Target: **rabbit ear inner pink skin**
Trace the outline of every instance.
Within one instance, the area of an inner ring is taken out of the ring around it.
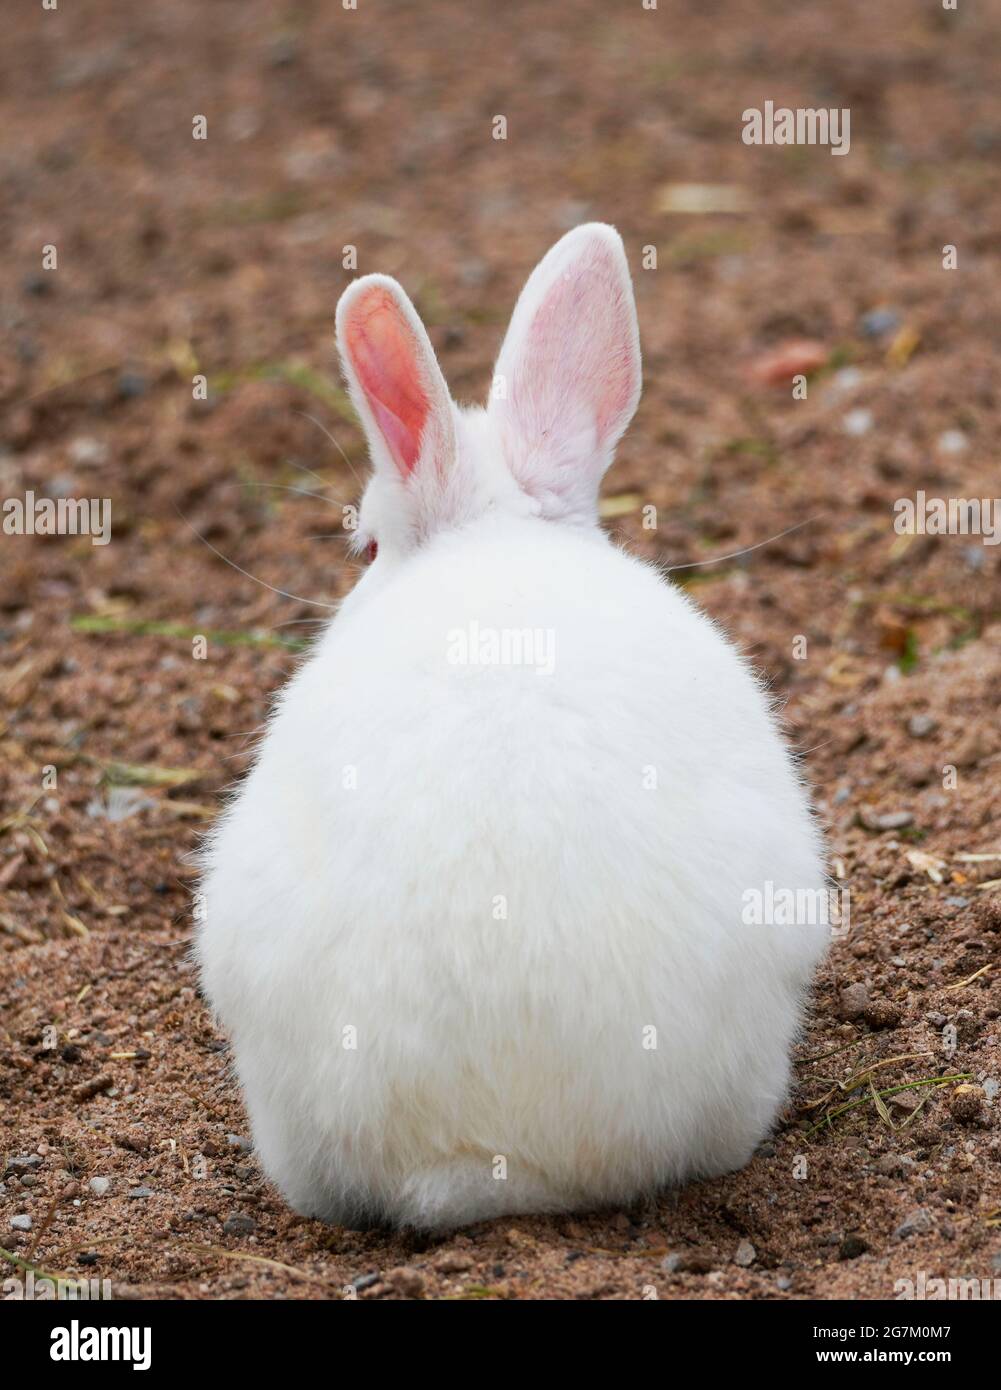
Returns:
[[[586,223],[560,240],[536,267],[521,294],[496,366],[494,394],[488,413],[497,422],[507,463],[522,488],[539,501],[546,518],[586,523],[597,522],[597,498],[601,479],[611,462],[615,446],[635,412],[641,389],[641,363],[637,321],[629,271],[621,239],[613,227]]]
[[[393,281],[372,275],[356,282],[344,296],[338,320],[343,356],[356,400],[360,391],[368,410],[363,416],[368,427],[374,426],[404,481],[413,473],[425,445],[431,457],[428,461],[441,468],[451,460],[444,456],[450,444],[450,397],[424,330],[405,295]]]

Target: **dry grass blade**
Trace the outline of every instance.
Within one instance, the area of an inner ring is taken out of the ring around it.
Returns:
[[[64,1284],[79,1285],[80,1278],[64,1271],[49,1271],[42,1268],[4,1248],[0,1246],[0,1256],[16,1267],[26,1272],[30,1272],[38,1278],[48,1279],[57,1285],[57,1289]]]
[[[123,619],[112,616],[82,615],[71,619],[70,626],[73,631],[83,633],[102,634],[106,633],[145,636],[164,636],[189,641],[197,637],[203,637],[209,642],[229,646],[259,646],[281,648],[293,651],[303,650],[309,645],[305,640],[266,633],[210,630],[206,631],[176,623]]]
[[[180,786],[206,776],[202,769],[176,768],[111,761],[97,764],[103,769],[103,780],[108,784],[114,786],[173,787]]]
[[[858,1038],[822,1054],[796,1060],[796,1065],[805,1065],[812,1064],[829,1058],[838,1055],[855,1047],[863,1046],[865,1042],[865,1038]]]
[[[870,1093],[870,1097],[875,1105],[879,1115],[889,1129],[893,1130],[895,1127],[886,1105],[880,1094],[876,1089],[870,1073],[868,1080],[868,1088]]]
[[[34,1234],[26,1256],[27,1261],[31,1261],[43,1238],[50,1227],[62,1196],[58,1194],[51,1203],[41,1224]]]
[[[193,1091],[182,1087],[181,1090],[190,1099],[199,1104],[219,1121],[226,1122],[226,1117],[204,1097]]]
[[[231,1251],[218,1246],[181,1242],[173,1242],[179,1248],[189,1250],[193,1252],[234,1261],[247,1261],[288,1273],[305,1281],[328,1286],[331,1281],[320,1276],[276,1260],[242,1251]]]
[[[922,1087],[937,1087],[952,1083],[970,1080],[972,1074],[965,1073],[941,1077],[932,1077],[906,1083],[875,1093],[882,1099],[895,1095],[901,1092]],[[870,1103],[872,1096],[866,1096],[830,1112],[806,1131],[804,1137],[809,1138],[820,1129],[830,1126],[834,1120],[851,1111]]]
[[[805,1104],[804,1109],[814,1109],[824,1104],[839,1091],[843,1094],[848,1094],[866,1085],[875,1071],[897,1063],[916,1060],[933,1055],[930,1051],[917,1054],[904,1054],[867,1065],[844,1081],[830,1080],[831,1089],[819,1099]]]
[[[946,992],[958,990],[963,988],[988,972],[992,967],[993,961],[988,963],[965,979],[955,984],[945,987]]]

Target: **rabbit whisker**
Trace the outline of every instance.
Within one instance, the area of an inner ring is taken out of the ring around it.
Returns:
[[[324,426],[321,422],[307,412],[301,411],[292,412],[300,415],[318,427],[321,431],[340,453],[352,476],[360,488],[363,486],[351,462],[343,448]]]
[[[720,556],[679,565],[670,566],[664,573],[670,574],[676,571],[706,566],[737,558],[770,544],[820,519],[820,513],[818,515],[795,524],[779,533],[745,548]]]
[[[315,600],[286,591],[270,584],[251,573],[227,557],[201,534],[175,504],[175,510],[180,518],[200,541],[220,559],[243,576],[259,584],[271,592],[291,600],[334,611],[338,605]]]

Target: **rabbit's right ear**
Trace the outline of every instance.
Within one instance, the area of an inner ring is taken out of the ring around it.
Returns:
[[[524,491],[538,500],[543,516],[574,521],[596,521],[599,484],[613,457],[614,448],[635,411],[641,388],[641,366],[637,320],[628,266],[621,238],[611,226],[595,223],[578,226],[553,246],[531,275],[520,296],[496,366],[489,408],[490,417],[497,421],[507,464]]]
[[[356,279],[342,294],[336,313],[337,341],[350,393],[366,433],[374,466],[394,472],[406,483],[415,475],[425,478],[430,470],[446,474],[455,456],[455,432],[450,395],[423,324],[401,286],[391,277],[374,274]]]

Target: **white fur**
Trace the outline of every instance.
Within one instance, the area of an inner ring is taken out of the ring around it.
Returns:
[[[444,462],[456,485],[436,492],[446,512],[435,527],[432,494],[392,476],[393,460],[377,455],[362,522],[379,539],[379,556],[280,698],[257,761],[210,842],[198,952],[205,990],[230,1035],[262,1165],[297,1211],[344,1223],[382,1221],[437,1229],[516,1212],[557,1211],[627,1201],[668,1183],[740,1167],[770,1128],[788,1088],[789,1054],[812,970],[824,950],[825,928],[745,926],[741,907],[749,888],[824,888],[818,840],[802,786],[757,681],[717,628],[652,568],[613,546],[575,499],[561,522],[547,503],[514,481],[509,457],[517,432],[489,412],[454,412],[454,441]],[[551,674],[530,665],[454,665],[456,632],[542,630],[556,640]],[[576,384],[574,425],[541,422],[565,469],[576,455],[583,470],[610,451],[585,418],[588,396],[602,419],[601,380]],[[614,231],[590,227],[564,238],[588,256],[596,238],[626,265]],[[422,524],[389,525],[393,499]],[[528,286],[539,304],[547,286]]]

